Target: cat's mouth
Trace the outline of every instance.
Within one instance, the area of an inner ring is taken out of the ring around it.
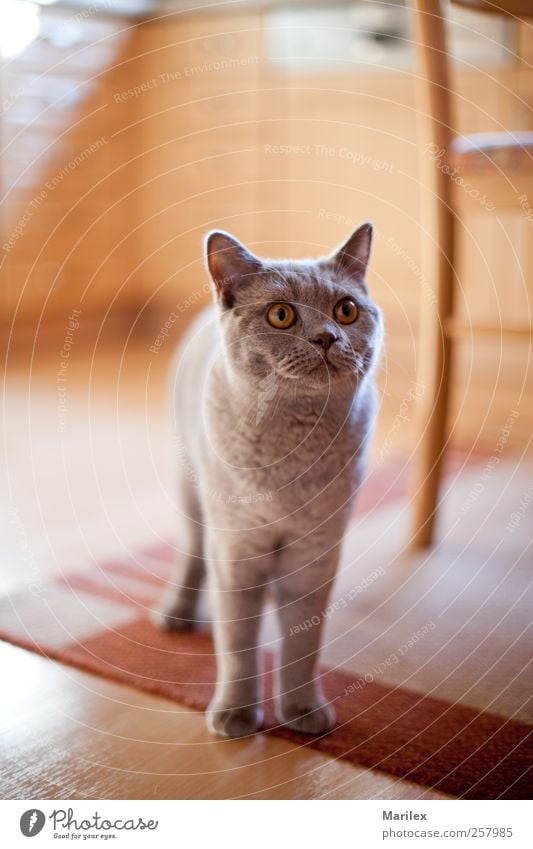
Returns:
[[[334,363],[329,357],[326,352],[322,357],[316,364],[311,367],[310,372],[314,372],[325,367],[329,371],[335,372],[339,371],[339,366]]]
[[[361,375],[363,370],[360,355],[344,355],[340,352],[325,351],[321,353],[317,352],[311,356],[298,351],[292,351],[289,355],[278,361],[275,368],[280,377],[293,381],[300,381],[304,384],[320,385],[344,378],[355,378]]]
[[[296,378],[314,385],[325,385],[335,381],[355,375],[356,371],[352,366],[344,362],[334,362],[329,356],[325,355],[310,364],[308,368],[295,375]]]

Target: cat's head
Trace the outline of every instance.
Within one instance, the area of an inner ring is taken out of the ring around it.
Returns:
[[[348,378],[355,384],[373,367],[380,345],[382,333],[381,312],[370,299],[365,280],[372,240],[372,227],[369,223],[361,225],[344,244],[329,257],[311,261],[277,261],[261,259],[252,254],[236,239],[227,233],[218,231],[208,234],[206,241],[207,265],[214,283],[227,360],[232,369],[255,380],[275,374],[278,379],[292,382],[295,388],[318,389]]]

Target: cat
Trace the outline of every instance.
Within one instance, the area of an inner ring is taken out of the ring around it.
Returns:
[[[267,590],[274,597],[281,634],[281,648],[275,671],[275,707],[278,721],[303,734],[325,733],[335,725],[335,711],[325,698],[313,674],[320,645],[322,619],[339,559],[339,551],[360,482],[377,406],[377,396],[373,377],[383,335],[381,312],[369,296],[365,278],[371,249],[372,226],[366,222],[332,256],[316,260],[276,261],[257,258],[231,235],[222,231],[208,233],[205,244],[207,267],[213,283],[214,305],[194,320],[178,350],[173,376],[178,454],[178,492],[185,564],[155,615],[160,626],[173,631],[194,627],[198,601],[207,570],[212,587],[215,606],[213,626],[217,659],[217,685],[207,712],[208,729],[219,736],[230,738],[246,736],[259,730],[262,724],[260,659],[258,655],[258,633]]]

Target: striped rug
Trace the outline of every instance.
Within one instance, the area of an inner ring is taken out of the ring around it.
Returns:
[[[0,600],[0,638],[58,661],[160,695],[199,710],[204,710],[212,694],[216,671],[210,633],[168,634],[157,631],[146,614],[160,595],[168,577],[174,556],[171,542],[152,544],[126,557],[105,561],[84,570],[65,574],[43,586],[27,588]],[[526,724],[394,686],[327,669],[321,671],[322,685],[337,712],[337,726],[331,733],[308,739],[277,725],[272,706],[272,668],[276,659],[265,653],[265,731],[336,757],[424,785],[454,796],[466,798],[530,798],[533,757],[533,730]],[[393,477],[389,466],[381,483],[368,489],[359,505],[359,514],[373,509],[387,491],[387,503],[401,495],[404,485],[403,473]]]

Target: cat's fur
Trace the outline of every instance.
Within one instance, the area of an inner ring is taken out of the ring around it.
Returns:
[[[381,314],[370,298],[364,281],[373,229],[366,223],[332,257],[313,261],[275,261],[258,259],[226,232],[210,233],[206,242],[207,264],[215,286],[215,307],[196,320],[181,345],[174,373],[180,507],[186,564],[157,617],[164,627],[181,630],[194,624],[198,597],[207,567],[213,585],[216,608],[213,615],[218,671],[216,691],[207,713],[208,728],[224,737],[237,737],[256,732],[262,721],[260,676],[257,639],[266,590],[274,595],[282,637],[276,672],[276,706],[279,721],[303,733],[317,734],[332,728],[335,716],[313,678],[322,626],[316,623],[325,609],[336,570],[340,546],[360,480],[376,404],[372,373],[382,340]],[[267,308],[274,302],[291,303],[299,319],[290,329],[275,329],[266,321]],[[341,326],[334,318],[333,307],[343,296],[351,296],[360,309],[356,322]]]

